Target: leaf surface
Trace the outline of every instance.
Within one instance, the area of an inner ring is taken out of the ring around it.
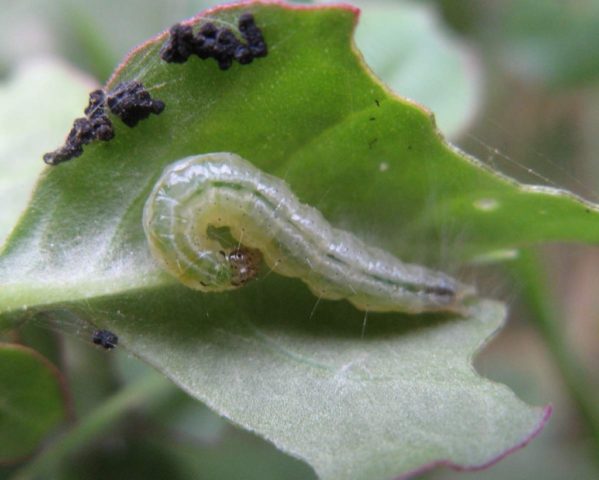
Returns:
[[[93,301],[80,316],[92,316],[105,327],[118,331],[122,344],[131,345],[136,354],[156,367],[191,394],[236,423],[267,438],[279,448],[310,463],[320,478],[384,479],[439,464],[477,469],[498,459],[539,432],[550,410],[527,407],[506,387],[480,378],[471,367],[471,356],[503,325],[504,307],[496,302],[481,302],[469,318],[421,317],[362,313],[345,302],[317,301],[307,289],[293,280],[274,278],[229,294],[201,296],[178,287],[156,290],[153,295]],[[114,303],[119,305],[118,317],[114,315]]]
[[[25,311],[69,309],[91,322],[117,332],[126,348],[147,361],[221,414],[271,440],[278,447],[309,462],[322,478],[386,478],[441,463],[469,467],[486,465],[527,441],[545,421],[548,411],[527,407],[505,388],[479,378],[470,367],[471,355],[500,327],[505,313],[499,304],[481,300],[468,318],[414,317],[366,314],[342,302],[317,301],[300,281],[270,275],[230,294],[204,294],[186,289],[162,272],[150,256],[141,225],[142,207],[163,167],[187,155],[220,151],[236,152],[262,169],[285,179],[302,201],[318,208],[329,221],[406,260],[447,265],[537,242],[558,240],[599,241],[598,208],[563,191],[518,185],[444,143],[427,111],[390,93],[367,70],[350,42],[357,11],[347,7],[294,8],[276,3],[251,3],[218,8],[205,14],[211,20],[235,25],[240,12],[253,11],[269,45],[269,56],[224,72],[213,62],[193,58],[183,65],[163,63],[158,54],[167,34],[156,37],[134,51],[109,81],[108,90],[125,80],[137,79],[168,107],[131,130],[115,119],[116,138],[108,143],[87,145],[83,156],[45,171],[28,209],[0,257],[0,307],[5,325]]]
[[[302,201],[320,209],[328,220],[407,260],[439,263],[440,245],[445,244],[444,263],[454,264],[477,255],[536,242],[556,240],[598,241],[597,206],[581,202],[571,194],[553,189],[523,186],[502,177],[441,141],[427,112],[390,94],[366,71],[350,45],[354,12],[337,8],[293,9],[272,5],[254,5],[272,52],[267,58],[222,73],[213,62],[194,59],[183,65],[165,64],[157,56],[166,33],[138,48],[112,78],[109,89],[124,80],[138,79],[168,106],[164,113],[130,129],[115,120],[117,137],[111,142],[86,146],[85,156],[45,172],[26,215],[0,258],[0,273],[3,283],[0,311],[38,304],[114,293],[170,283],[149,256],[140,223],[142,204],[163,167],[181,157],[211,151],[233,151],[261,168],[285,179]],[[210,14],[234,25],[240,9],[219,9]]]

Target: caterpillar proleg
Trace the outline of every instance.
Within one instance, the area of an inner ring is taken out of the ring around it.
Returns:
[[[318,210],[300,202],[283,180],[263,172],[236,154],[221,152],[187,157],[168,166],[155,185],[144,207],[143,225],[152,255],[164,269],[186,286],[206,292],[219,292],[239,287],[256,277],[262,259],[275,272],[284,276],[300,278],[318,298],[336,300],[345,298],[359,309],[369,311],[418,313],[430,311],[464,312],[464,300],[474,295],[474,289],[443,273],[417,265],[405,263],[381,249],[368,245],[353,234],[331,226]],[[211,232],[227,227],[232,238],[238,242],[238,248],[225,248]]]

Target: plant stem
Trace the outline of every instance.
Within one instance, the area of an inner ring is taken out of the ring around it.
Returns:
[[[125,414],[132,408],[156,399],[158,395],[166,393],[173,388],[172,383],[160,375],[152,373],[144,376],[140,380],[128,385],[89,414],[76,426],[59,439],[53,443],[32,461],[16,473],[12,480],[28,480],[38,478],[53,478],[52,473],[63,460],[106,431]]]
[[[591,387],[590,376],[568,344],[567,339],[558,317],[555,313],[556,309],[549,300],[552,296],[548,287],[541,263],[535,251],[522,249],[519,257],[512,265],[512,273],[516,275],[523,284],[523,293],[533,314],[531,320],[544,339],[550,351],[574,402],[576,403],[590,433],[596,449],[599,453],[599,394]],[[599,462],[599,456],[595,455],[595,460]]]

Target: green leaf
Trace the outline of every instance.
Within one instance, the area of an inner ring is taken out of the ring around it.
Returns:
[[[536,242],[555,240],[598,241],[599,235],[598,209],[564,192],[522,186],[491,171],[442,141],[427,111],[390,93],[367,71],[350,43],[357,12],[347,7],[296,8],[261,3],[215,9],[209,17],[234,25],[241,11],[253,11],[269,45],[269,56],[224,72],[213,62],[194,58],[182,65],[166,64],[157,56],[166,33],[137,48],[117,71],[106,88],[136,78],[167,104],[164,112],[130,129],[115,119],[116,138],[110,142],[86,146],[84,156],[45,171],[27,211],[0,257],[0,318],[6,325],[26,311],[70,309],[94,324],[115,330],[125,347],[176,381],[180,386],[231,420],[271,440],[280,448],[308,461],[323,478],[386,478],[428,465],[443,464],[477,467],[488,464],[529,439],[542,425],[547,412],[522,405],[506,388],[478,378],[469,363],[473,353],[500,325],[505,312],[498,304],[481,300],[469,318],[408,317],[400,315],[367,315],[342,302],[317,301],[301,282],[272,275],[230,294],[204,294],[184,288],[160,270],[150,256],[141,225],[141,212],[146,198],[163,167],[181,157],[206,152],[231,151],[287,181],[302,201],[320,209],[329,221],[405,259],[437,264],[440,256],[451,264]],[[439,244],[455,243],[444,256]]]
[[[56,61],[46,60],[38,60],[23,64],[6,83],[0,84],[0,161],[0,210],[0,246],[16,222],[19,215],[25,208],[37,177],[41,171],[43,165],[40,161],[40,155],[52,148],[63,139],[75,116],[79,114],[92,82],[65,65]]]
[[[121,342],[176,382],[183,389],[238,424],[271,440],[277,447],[310,463],[321,478],[385,479],[440,461],[473,468],[492,462],[539,431],[549,411],[526,407],[508,388],[479,378],[471,367],[471,356],[501,327],[505,311],[499,303],[482,302],[468,319],[371,314],[366,317],[345,302],[317,301],[307,289],[293,280],[270,277],[260,285],[256,284],[230,294],[201,296],[190,290],[177,287],[156,290],[146,296],[127,296],[94,300],[79,314],[83,317],[92,315],[102,326],[119,332]]]
[[[457,243],[443,261],[452,263],[479,255],[541,241],[559,240],[598,241],[599,235],[598,209],[556,189],[523,186],[503,178],[441,141],[428,114],[416,106],[394,97],[369,75],[348,46],[354,19],[353,11],[331,8],[294,10],[277,6],[254,6],[274,53],[247,66],[239,66],[222,73],[212,61],[193,60],[184,65],[166,64],[157,56],[165,34],[137,49],[109,83],[109,89],[122,80],[139,79],[168,105],[165,112],[131,129],[117,122],[114,141],[87,146],[85,156],[45,172],[27,213],[0,260],[0,278],[4,278],[0,299],[0,312],[39,304],[93,297],[172,283],[150,259],[140,223],[142,205],[162,167],[183,156],[212,151],[234,151],[263,169],[286,179],[301,200],[319,208],[328,220],[408,260],[429,260],[440,253],[439,244],[448,241]],[[212,14],[234,24],[239,10],[228,9]]]
[[[22,346],[7,344],[0,344],[0,464],[15,461],[33,453],[43,439],[65,419],[66,411],[64,385],[59,371],[43,357],[34,351]]]

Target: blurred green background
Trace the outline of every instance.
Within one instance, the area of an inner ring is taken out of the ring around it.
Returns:
[[[599,201],[599,7],[598,0],[397,1],[361,2],[366,10],[356,38],[370,66],[396,91],[423,103],[435,112],[441,129],[460,147],[500,171],[528,183],[562,186],[592,201]],[[532,404],[553,403],[555,414],[540,438],[487,471],[467,475],[477,479],[599,479],[599,444],[581,408],[580,392],[572,388],[572,364],[578,382],[587,384],[586,396],[599,389],[599,301],[594,291],[599,281],[599,252],[591,247],[551,245],[541,251],[548,279],[549,297],[559,323],[545,330],[535,319],[535,312],[519,295],[528,280],[491,269],[478,271],[479,281],[512,307],[508,326],[475,361],[480,373],[509,385],[522,398]],[[315,477],[309,467],[281,453],[265,441],[234,427],[168,384],[130,414],[106,422],[106,429],[55,467],[59,479],[99,478],[306,479]],[[151,36],[217,2],[194,0],[52,0],[0,0],[0,104],[4,110],[16,80],[34,85],[39,71],[29,66],[50,63],[79,86],[81,102],[75,98],[75,111],[85,104],[86,91],[105,81],[129,49]],[[106,355],[74,336],[51,335],[33,325],[21,330],[19,340],[35,347],[55,362],[68,378],[75,418],[85,419],[146,372],[147,368],[121,351]],[[65,127],[45,124],[34,126],[57,145],[66,132]],[[12,221],[26,200],[24,196],[2,208]],[[439,470],[425,476],[432,479],[457,478],[465,474]],[[0,478],[9,478],[14,467],[0,467]],[[0,162],[9,160],[10,153],[0,143]],[[59,95],[58,90],[35,92],[44,98]],[[17,122],[12,130],[26,131],[31,125]],[[27,151],[36,163],[44,150]],[[597,401],[598,395],[582,399],[582,404]],[[59,330],[73,331],[63,319]]]

